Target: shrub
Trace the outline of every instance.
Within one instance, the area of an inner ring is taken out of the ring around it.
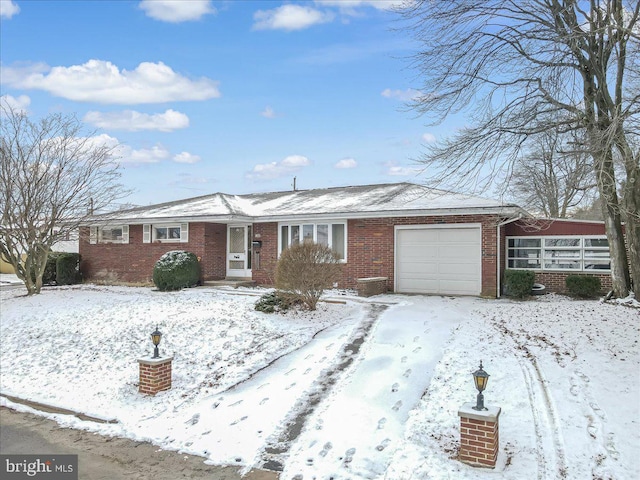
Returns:
[[[255,310],[265,313],[286,312],[292,305],[290,299],[276,291],[262,295],[255,305]]]
[[[519,270],[505,270],[504,285],[505,283],[505,293],[506,295],[518,298],[523,298],[530,295],[535,281],[535,275],[533,271]]]
[[[81,279],[81,275],[79,267],[80,261],[80,255],[77,253],[61,253],[57,256],[56,263],[56,283],[59,285],[70,285],[80,283]]]
[[[200,278],[200,266],[197,256],[191,252],[181,251],[169,251],[160,257],[154,266],[153,275],[153,282],[160,291],[173,291],[196,286],[199,282]]]
[[[43,285],[52,285],[57,283],[57,260],[62,253],[58,252],[50,252],[47,258],[47,262],[43,274],[42,281]]]
[[[599,294],[601,290],[601,282],[600,277],[588,275],[568,275],[565,280],[565,285],[570,296],[584,298],[593,298]]]
[[[324,290],[331,287],[342,273],[342,266],[338,263],[339,259],[330,247],[310,242],[305,242],[290,247],[283,251],[278,262],[276,270],[276,288],[280,291],[279,294],[292,301],[298,300],[305,304],[309,310],[314,310]]]

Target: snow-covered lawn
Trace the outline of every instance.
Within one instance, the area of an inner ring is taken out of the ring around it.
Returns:
[[[49,289],[35,297],[24,297],[22,289],[0,290],[0,392],[118,421],[98,424],[66,415],[50,415],[62,425],[152,442],[162,447],[205,457],[207,462],[235,464],[244,469],[266,465],[283,467],[282,479],[576,479],[640,479],[640,309],[550,295],[525,302],[463,298],[386,295],[365,299],[330,291],[335,302],[322,302],[316,312],[267,315],[253,309],[259,290],[219,290],[200,288],[165,294],[146,288],[87,286]],[[500,455],[496,470],[474,469],[455,460],[459,439],[457,408],[476,398],[471,375],[481,359],[490,376],[485,403],[500,406]],[[161,354],[173,356],[173,389],[151,397],[137,394],[138,358],[151,354],[149,335],[157,325],[162,332]],[[21,410],[30,410],[1,397],[0,404]]]

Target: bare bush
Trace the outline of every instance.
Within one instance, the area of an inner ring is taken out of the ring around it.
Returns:
[[[294,245],[282,252],[276,268],[276,287],[284,296],[294,300],[301,300],[310,310],[314,310],[324,290],[331,287],[341,275],[342,267],[336,254],[328,246],[307,242],[300,244]]]

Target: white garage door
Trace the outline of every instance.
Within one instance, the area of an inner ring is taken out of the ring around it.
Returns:
[[[403,293],[449,294],[458,295],[481,295],[481,226],[477,224],[463,224],[454,226],[426,226],[396,227],[396,292]]]

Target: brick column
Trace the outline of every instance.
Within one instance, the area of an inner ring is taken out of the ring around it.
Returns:
[[[469,465],[495,468],[499,446],[499,416],[501,411],[501,407],[487,406],[487,411],[479,411],[472,408],[476,403],[466,403],[459,409],[458,414],[460,418],[460,430],[461,442],[459,456],[460,461]]]
[[[161,391],[167,390],[171,388],[172,378],[172,363],[173,357],[162,357],[158,358],[148,358],[138,359],[139,367],[139,393],[153,395]]]

